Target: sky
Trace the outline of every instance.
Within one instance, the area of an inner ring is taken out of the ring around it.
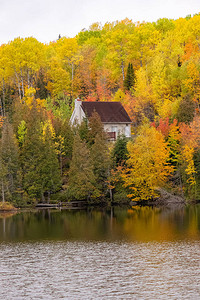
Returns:
[[[32,36],[41,42],[48,43],[57,39],[59,34],[62,36],[73,37],[84,28],[87,30],[92,23],[99,22],[103,25],[107,22],[119,21],[128,18],[134,22],[141,21],[155,21],[160,18],[165,18],[175,19],[200,12],[200,0],[97,0],[11,0],[0,0],[0,44],[7,43],[17,37],[27,37]]]

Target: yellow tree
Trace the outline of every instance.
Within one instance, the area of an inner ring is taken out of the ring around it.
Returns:
[[[5,116],[5,112],[6,108],[5,109],[6,87],[10,85],[12,80],[11,80],[13,76],[13,71],[11,65],[12,63],[10,59],[8,54],[9,52],[9,45],[2,45],[0,48],[0,92],[2,96],[2,98],[0,95],[0,112],[1,116]]]
[[[34,37],[24,38],[17,38],[10,42],[8,50],[8,54],[9,58],[12,63],[12,68],[15,75],[15,80],[18,90],[20,98],[25,96],[25,88],[33,87],[35,82],[37,73],[45,64],[45,58],[44,45],[36,40]]]
[[[55,49],[58,57],[61,60],[63,69],[67,72],[68,72],[70,80],[70,92],[72,97],[73,97],[74,89],[74,82],[75,72],[76,68],[80,61],[81,61],[82,57],[79,53],[79,46],[76,38],[68,38],[64,37],[60,39],[59,39],[55,45]]]
[[[129,197],[137,201],[140,200],[147,200],[156,195],[155,189],[162,186],[166,181],[168,177],[171,173],[173,171],[173,167],[168,164],[169,156],[169,150],[162,134],[153,127],[149,127],[149,125],[143,125],[140,130],[139,133],[134,142],[129,142],[127,147],[129,154],[129,158],[127,161],[127,168],[122,175],[124,182],[125,187],[129,188],[130,192]]]

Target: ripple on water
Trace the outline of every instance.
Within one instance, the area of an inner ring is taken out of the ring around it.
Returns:
[[[102,242],[43,242],[39,243],[32,243],[0,244],[0,283],[1,299],[116,299],[198,299],[200,296],[200,242],[194,242],[134,243]]]

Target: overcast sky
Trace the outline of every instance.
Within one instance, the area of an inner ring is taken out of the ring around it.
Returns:
[[[140,21],[156,21],[157,19],[165,17],[175,19],[200,12],[200,0],[0,0],[0,44],[5,43],[17,37],[25,37],[32,36],[38,39],[39,41],[48,43],[50,41],[56,40],[59,34],[62,36],[74,37],[78,32],[84,28],[88,28],[93,22],[101,22],[103,26],[106,22],[110,22],[127,18],[132,19],[133,22]]]

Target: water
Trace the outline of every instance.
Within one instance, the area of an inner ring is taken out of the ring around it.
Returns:
[[[117,208],[106,210],[72,211],[39,211],[19,213],[15,215],[0,215],[0,299],[200,299],[200,206],[195,206],[184,209],[176,210],[144,208],[124,209]]]

